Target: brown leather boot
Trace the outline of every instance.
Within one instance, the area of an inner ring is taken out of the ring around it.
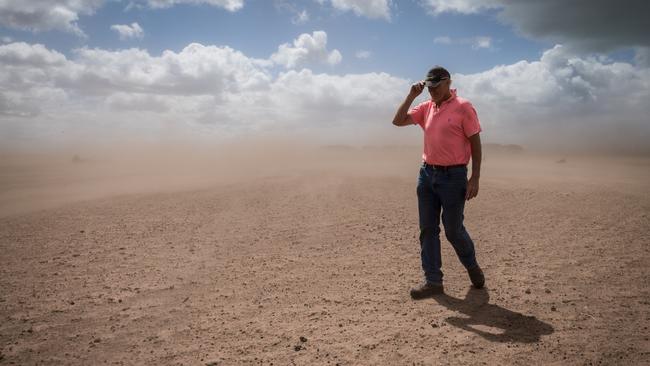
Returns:
[[[478,265],[475,267],[471,268],[467,270],[471,281],[474,287],[478,289],[482,288],[483,287],[485,282],[485,278],[482,269]]]
[[[410,293],[411,298],[416,300],[431,297],[437,295],[444,294],[444,286],[440,283],[427,283],[417,288],[411,288]]]

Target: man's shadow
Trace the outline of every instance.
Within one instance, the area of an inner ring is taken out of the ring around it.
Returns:
[[[487,288],[479,289],[470,288],[463,300],[444,294],[433,297],[438,303],[450,309],[464,314],[469,317],[450,317],[446,319],[447,323],[465,330],[473,332],[493,342],[511,342],[528,343],[539,342],[541,335],[548,335],[554,332],[554,328],[549,324],[539,320],[533,316],[527,316],[493,304],[489,304],[489,294]],[[489,331],[480,329],[475,326],[483,326],[490,327]]]

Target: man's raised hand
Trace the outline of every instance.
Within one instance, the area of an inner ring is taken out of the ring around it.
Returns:
[[[413,99],[420,95],[424,89],[425,85],[424,81],[420,81],[411,85],[410,91],[409,93],[409,97],[413,98]]]

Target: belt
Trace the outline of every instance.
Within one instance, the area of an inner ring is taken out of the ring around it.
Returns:
[[[438,165],[432,165],[425,162],[422,164],[427,167],[431,167],[435,169],[435,170],[446,171],[456,168],[466,168],[466,166],[465,164],[453,165],[448,166]]]

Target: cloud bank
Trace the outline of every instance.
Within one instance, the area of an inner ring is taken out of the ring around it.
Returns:
[[[650,69],[623,62],[613,62],[603,57],[581,57],[562,46],[556,46],[543,54],[539,61],[521,61],[511,65],[498,66],[481,73],[453,76],[455,84],[468,97],[473,100],[487,125],[486,131],[494,131],[500,140],[514,141],[544,141],[547,146],[560,148],[592,146],[634,150],[647,150],[647,140],[650,136],[650,124],[648,118],[650,114]]]
[[[75,136],[100,137],[114,132],[139,130],[154,134],[160,129],[178,126],[182,129],[200,131],[206,135],[224,137],[262,132],[327,134],[332,126],[350,129],[351,133],[362,133],[362,127],[383,122],[408,85],[406,80],[383,73],[344,75],[317,74],[306,68],[275,71],[278,54],[274,54],[267,59],[253,59],[227,46],[209,46],[193,43],[178,52],[167,50],[156,56],[137,48],[116,51],[84,48],[76,50],[71,58],[41,45],[17,42],[0,46],[0,133],[8,142],[46,140]],[[301,58],[283,58],[281,64],[287,68]],[[316,31],[313,36],[306,33],[297,40],[319,38]],[[326,59],[331,59],[332,52],[327,53]]]
[[[291,69],[274,73],[269,61],[251,58],[229,47],[191,44],[178,52],[167,50],[156,56],[137,48],[125,50],[78,49],[72,58],[38,44],[12,43],[0,46],[0,113],[4,138],[51,138],[55,131],[80,128],[90,134],[98,132],[93,127],[102,126],[106,129],[147,130],[172,126],[188,126],[213,135],[228,136],[265,132],[297,133],[301,132],[320,134],[332,131],[332,138],[339,138],[343,130],[358,137],[380,130],[389,131],[392,114],[407,93],[410,81],[383,73],[334,75],[315,73],[308,69]],[[543,54],[540,60],[496,67],[481,73],[452,75],[454,86],[477,107],[488,141],[531,144],[542,142],[548,146],[569,147],[600,146],[618,148],[642,148],[650,135],[650,128],[647,117],[650,113],[650,70],[629,63],[615,62],[602,58],[577,56],[564,47],[556,46]]]

